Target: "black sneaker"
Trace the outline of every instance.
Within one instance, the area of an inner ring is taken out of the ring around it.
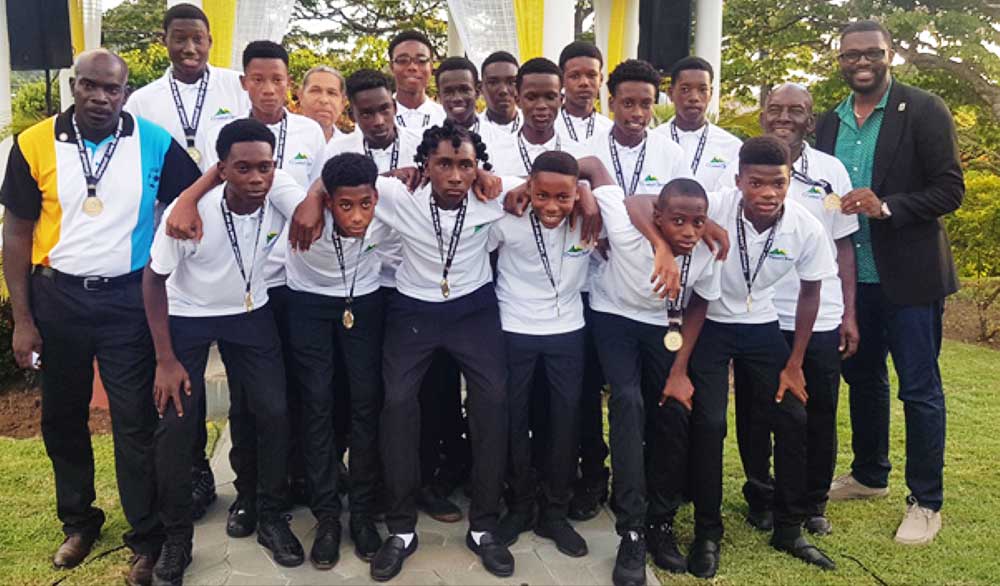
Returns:
[[[431,517],[438,521],[446,523],[452,523],[461,521],[463,517],[462,511],[451,501],[447,498],[439,494],[430,486],[424,486],[418,493],[416,500],[417,507]]]
[[[654,562],[661,569],[674,573],[685,573],[687,569],[687,560],[679,551],[671,524],[665,522],[651,525],[647,528],[648,546]]]
[[[644,586],[646,582],[646,544],[642,534],[633,530],[622,536],[617,555],[612,577],[614,586]]]
[[[256,529],[257,522],[256,507],[255,500],[239,496],[229,509],[226,526],[226,532],[229,537],[236,538],[243,538],[252,534]]]
[[[533,512],[526,512],[510,511],[500,519],[494,532],[494,537],[501,543],[507,546],[513,545],[518,539],[521,533],[531,530],[534,526],[535,519]]]
[[[477,544],[469,531],[466,536],[466,544],[468,548],[479,556],[483,567],[492,574],[499,577],[510,577],[514,571],[515,561],[508,548],[489,532],[484,533]]]
[[[689,573],[699,578],[708,579],[713,578],[716,574],[718,570],[720,558],[720,549],[719,542],[707,539],[701,539],[696,537],[689,550],[687,561],[687,565]]]
[[[301,543],[291,530],[286,517],[275,517],[259,523],[257,534],[257,542],[271,551],[274,561],[280,565],[287,567],[295,567],[304,563],[304,553]]]
[[[191,470],[192,478],[192,519],[196,521],[202,518],[206,513],[208,508],[217,498],[214,475],[210,468],[202,468],[198,467]]]
[[[822,536],[830,535],[832,532],[832,524],[826,516],[822,515],[816,515],[808,518],[803,525],[806,530],[813,535]]]
[[[340,545],[342,528],[338,519],[334,517],[326,517],[321,519],[316,530],[316,534],[310,554],[310,561],[315,568],[321,570],[328,570],[333,568],[339,560]]]
[[[763,510],[757,511],[750,509],[747,514],[746,519],[751,526],[760,531],[769,532],[774,529],[773,512],[769,510]]]
[[[159,557],[153,569],[152,576],[152,585],[157,586],[178,586],[182,584],[184,572],[191,562],[191,543],[186,540],[171,540],[166,541],[161,549]]]
[[[379,582],[385,582],[396,576],[401,571],[404,560],[416,551],[418,544],[418,537],[414,535],[409,546],[405,546],[402,538],[395,535],[390,535],[378,550],[370,565],[370,574],[372,579]]]
[[[588,547],[586,541],[575,530],[566,519],[560,519],[558,520],[545,521],[537,524],[534,531],[536,535],[545,538],[550,539],[554,541],[558,550],[564,554],[571,557],[582,557],[588,555]]]
[[[355,546],[355,553],[360,559],[370,562],[375,556],[381,546],[382,541],[372,518],[364,515],[358,515],[352,514],[349,525],[351,538]]]
[[[606,470],[599,478],[582,478],[577,481],[574,490],[574,494],[569,505],[568,518],[577,521],[585,521],[596,517],[600,511],[600,506],[608,500],[608,474]]]

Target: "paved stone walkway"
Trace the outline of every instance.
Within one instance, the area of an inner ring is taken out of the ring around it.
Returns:
[[[516,572],[512,578],[499,579],[486,572],[475,555],[466,548],[464,539],[467,523],[443,524],[421,514],[418,527],[420,546],[416,553],[407,560],[403,572],[388,584],[438,585],[501,584],[526,586],[555,585],[590,585],[609,584],[618,541],[610,514],[606,510],[596,518],[575,526],[588,543],[590,554],[582,558],[570,558],[558,552],[553,544],[530,533],[525,533],[511,549],[516,559]],[[373,584],[369,575],[369,565],[356,557],[345,526],[340,561],[334,569],[324,572],[314,569],[308,562],[297,568],[283,568],[274,563],[265,549],[257,544],[255,536],[242,539],[230,539],[225,533],[225,521],[228,507],[234,499],[233,474],[228,462],[229,440],[228,427],[217,444],[212,462],[219,498],[195,529],[193,560],[185,578],[187,585],[308,585]],[[293,512],[292,527],[308,554],[314,536],[315,520],[307,509],[299,508]],[[652,572],[647,568],[647,584],[659,584]],[[384,525],[379,526],[384,535]]]

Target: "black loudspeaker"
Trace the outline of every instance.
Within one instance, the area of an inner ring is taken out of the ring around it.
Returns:
[[[692,0],[640,0],[639,17],[640,32],[638,50],[638,58],[649,62],[662,71],[669,71],[676,62],[690,54],[692,11]]]
[[[67,68],[73,64],[73,54],[70,29],[69,10],[67,0],[8,0],[6,4],[6,25],[8,29],[12,70],[37,70]]]

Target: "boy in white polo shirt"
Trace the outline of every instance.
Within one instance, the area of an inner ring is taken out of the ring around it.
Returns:
[[[426,95],[426,90],[432,73],[434,58],[434,52],[430,41],[424,33],[414,30],[405,30],[394,36],[389,43],[388,50],[391,72],[396,82],[396,120],[399,126],[419,133],[428,127],[441,124],[446,116],[443,107]]]
[[[598,98],[602,81],[603,56],[595,44],[583,41],[573,41],[561,51],[558,64],[562,74],[564,98],[556,123],[557,132],[581,144],[588,142],[593,136],[606,135],[614,124],[611,119],[595,110],[595,102]]]
[[[251,414],[267,424],[258,427],[257,488],[258,542],[271,550],[277,563],[291,567],[303,563],[302,547],[281,514],[287,490],[286,469],[289,430],[281,348],[262,273],[265,259],[297,204],[305,197],[304,191],[288,181],[291,189],[272,190],[275,168],[273,158],[274,135],[260,122],[240,119],[224,127],[217,142],[220,172],[226,183],[212,190],[197,204],[207,227],[200,242],[178,240],[168,237],[162,224],[154,238],[150,262],[142,279],[146,312],[158,359],[154,396],[161,417],[157,434],[157,473],[164,503],[162,516],[169,537],[154,572],[158,580],[177,584],[190,560],[192,535],[190,469],[194,430],[202,421],[190,416],[204,389],[204,371],[211,342],[218,341],[229,379],[248,392]]]

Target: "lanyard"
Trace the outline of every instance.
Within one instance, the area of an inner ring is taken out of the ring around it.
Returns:
[[[667,297],[667,302],[668,318],[679,319],[684,305],[684,296],[687,285],[692,254],[685,255],[682,262],[680,280],[680,290],[675,301]]]
[[[365,237],[363,235],[359,243],[359,246],[354,273],[348,291],[343,245],[342,241],[337,231],[336,225],[334,225],[332,239],[337,257],[338,263],[340,267],[344,284],[346,304],[348,310],[350,310],[354,297],[355,286],[364,246]]]
[[[110,142],[95,169],[92,165],[90,156],[84,144],[84,139],[81,134],[74,115],[71,118],[76,139],[76,144],[87,186],[87,197],[96,197],[96,188],[108,167],[111,159],[115,152],[121,135],[123,122],[120,115],[117,128]]]
[[[802,170],[801,171],[792,167],[792,176],[796,179],[807,185],[821,187],[827,195],[832,194],[833,190],[832,186],[828,181],[821,179],[812,179],[808,174],[808,158],[805,150],[803,150],[800,157]]]
[[[424,128],[428,126],[430,121],[430,114],[424,114],[423,116],[422,123],[421,127]],[[397,114],[396,119],[398,123],[403,127],[407,127],[403,114]]]
[[[563,249],[565,248],[566,232],[568,229],[568,222],[563,228],[562,243],[559,250],[559,256],[560,260],[558,274],[554,276],[549,259],[540,221],[533,209],[529,215],[536,246],[549,282],[555,294],[556,312],[558,317],[560,313],[559,300],[559,286],[563,264]]]
[[[448,284],[448,274],[455,256],[464,223],[467,208],[468,198],[463,198],[456,217],[455,224],[450,236],[446,255],[444,247],[442,226],[439,212],[432,193],[429,199],[430,211],[438,245],[439,253],[443,267],[441,286],[442,294],[446,299],[450,294],[450,288]]]
[[[470,129],[470,130],[478,135],[480,130],[480,121],[478,117],[477,116],[473,125]]]
[[[531,175],[532,160],[528,154],[526,145],[523,139],[523,132],[520,132],[517,139],[519,152],[527,175]],[[556,142],[554,150],[557,151],[561,151],[561,139],[556,132]]]
[[[249,269],[245,267],[232,215],[226,204],[224,195],[220,203],[227,232],[237,265],[245,284],[245,306],[248,312],[253,309],[251,290],[252,278],[263,220],[266,203],[262,204],[257,216],[258,223],[254,240],[254,248]]]
[[[752,309],[752,286],[767,257],[775,238],[776,232],[784,213],[783,207],[779,216],[770,229],[766,240],[754,270],[751,275],[744,216],[743,200],[740,200],[737,210],[737,237],[741,266],[747,290],[747,309],[749,313]]]
[[[511,126],[510,131],[512,133],[516,133],[520,127],[521,119],[520,112],[516,113],[516,114]]]
[[[691,165],[691,170],[692,174],[696,174],[699,167],[700,163],[706,143],[710,124],[706,122],[705,127],[700,136],[698,144]],[[671,136],[674,142],[680,144],[680,141],[676,123],[672,120],[670,127]]]
[[[397,168],[398,164],[400,145],[400,138],[398,133],[393,143],[390,158],[390,165],[387,171],[391,171]],[[363,139],[363,143],[364,153],[369,159],[374,160],[372,151],[366,139]]]
[[[175,105],[186,140],[186,147],[194,147],[196,134],[207,92],[209,77],[209,71],[207,68],[199,82],[197,96],[194,109],[190,120],[188,117],[180,95],[177,83],[172,74],[168,72],[168,80]]]
[[[287,134],[288,116],[286,111],[281,120],[277,139],[275,160],[277,168],[281,169],[283,166],[285,145]],[[252,111],[249,117],[253,118]]]
[[[631,196],[635,194],[643,169],[647,143],[644,135],[641,149],[637,157],[631,181],[625,193],[626,196]],[[622,189],[626,189],[623,171],[614,137],[612,131],[609,135],[609,148],[613,166],[617,182]]]
[[[561,113],[571,139],[577,143],[579,140],[574,125],[565,108],[561,109]],[[593,134],[596,115],[596,111],[592,111],[591,115],[587,118],[586,133],[585,139],[589,139]]]

